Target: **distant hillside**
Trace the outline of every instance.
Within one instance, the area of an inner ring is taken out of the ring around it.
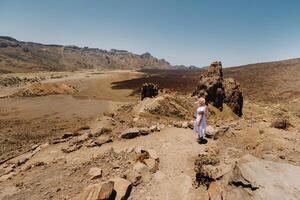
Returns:
[[[224,76],[227,77],[232,77],[240,83],[243,94],[247,99],[258,101],[275,102],[285,100],[290,100],[296,98],[300,98],[300,59],[290,59],[290,60],[253,64],[237,67],[223,68]],[[200,74],[207,68],[198,68],[198,70],[185,70],[178,68],[178,70],[158,70],[154,69],[142,71],[146,74],[142,77],[140,77],[130,80],[122,81],[114,83],[114,88],[129,89],[127,88],[133,89],[138,92],[140,85],[146,82],[153,82],[159,84],[161,87],[186,94],[190,94],[194,91],[199,80]]]
[[[258,63],[235,67],[227,68],[224,69],[224,75],[236,79],[241,85],[245,95],[250,99],[260,100],[273,102],[284,99],[291,99],[295,97],[300,97],[300,58],[292,59],[272,62]]]
[[[168,69],[173,68],[168,62],[163,59],[158,59],[154,57],[149,53],[146,53],[139,55],[128,52],[124,50],[120,50],[112,49],[109,51],[96,48],[90,48],[86,47],[82,48],[75,46],[52,45],[48,45],[30,42],[22,42],[10,37],[0,36],[0,73],[19,72],[48,71],[62,71],[67,70],[88,69],[92,68],[99,69]]]

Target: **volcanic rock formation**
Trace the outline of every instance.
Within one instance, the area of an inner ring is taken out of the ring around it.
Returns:
[[[230,107],[233,112],[239,116],[242,116],[243,98],[242,93],[239,85],[235,80],[231,78],[223,79],[222,63],[219,61],[214,61],[209,67],[207,71],[203,73],[200,77],[200,81],[198,82],[197,89],[193,92],[193,96],[204,97],[207,103],[210,103],[218,109],[223,110],[223,103],[226,103]]]
[[[147,97],[151,97],[150,98],[157,96],[159,91],[159,86],[157,84],[151,83],[145,83],[142,85],[141,92],[141,98],[142,100]]]

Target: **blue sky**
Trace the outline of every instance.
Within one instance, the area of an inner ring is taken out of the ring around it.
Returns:
[[[157,57],[164,58],[174,64],[205,66],[214,60],[221,60],[224,66],[233,66],[252,63],[300,57],[300,1],[295,0],[181,0],[84,0],[0,0],[0,35],[6,35],[14,37],[19,40],[46,43],[96,47],[104,49],[125,49],[138,54],[148,52]]]

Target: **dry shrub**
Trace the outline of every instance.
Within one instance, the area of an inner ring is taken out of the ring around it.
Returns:
[[[112,129],[108,127],[105,127],[101,128],[101,132],[100,130],[101,134],[110,134],[112,131]]]
[[[213,180],[213,179],[207,176],[203,168],[203,166],[208,165],[213,165],[213,166],[219,163],[219,159],[214,155],[204,154],[200,154],[196,160],[195,161],[196,183],[197,181],[198,185],[204,185],[208,187],[209,185]]]
[[[284,130],[289,129],[287,128],[291,126],[291,125],[288,119],[287,118],[279,117],[281,118],[277,118],[271,125],[273,127],[278,129],[282,129]]]

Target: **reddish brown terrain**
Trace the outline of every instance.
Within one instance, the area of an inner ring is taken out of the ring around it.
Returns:
[[[200,79],[200,75],[208,69],[192,70],[175,70],[155,69],[138,71],[134,70],[124,70],[82,69],[78,71],[9,73],[5,73],[0,76],[0,192],[0,199],[95,199],[107,195],[104,199],[139,199],[156,200],[167,199],[172,200],[195,199],[297,199],[300,194],[300,91],[300,81],[299,77],[300,59],[250,65],[223,69],[224,78],[232,77],[239,83],[244,97],[243,115],[239,118],[225,103],[222,111],[208,104],[208,113],[207,142],[202,144],[197,143],[197,136],[192,129],[195,110],[195,97],[191,97]],[[142,102],[139,94],[142,84],[148,82],[160,85],[159,95],[153,98],[145,98]],[[12,71],[22,69],[18,65]],[[3,68],[2,72],[7,72],[9,68]]]

